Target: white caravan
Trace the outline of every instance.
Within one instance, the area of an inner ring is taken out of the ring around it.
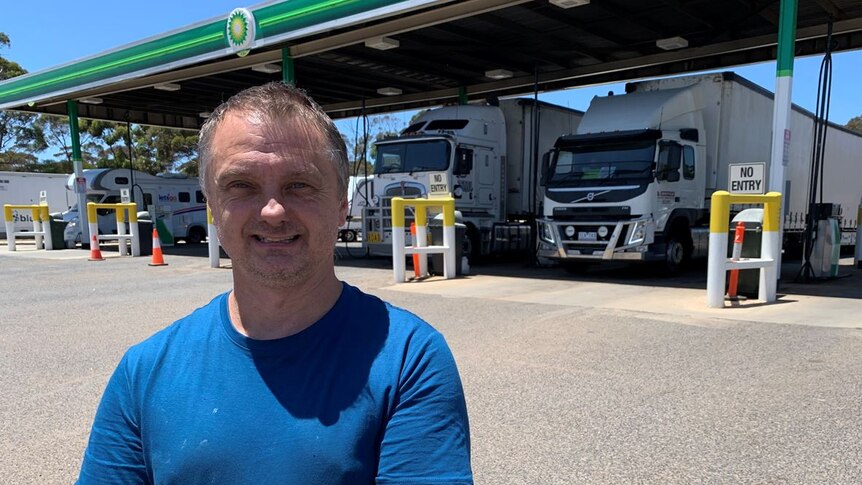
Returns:
[[[40,205],[40,192],[45,190],[50,213],[55,213],[67,210],[74,201],[75,197],[66,190],[68,175],[60,174],[17,172],[0,172],[0,209],[6,204],[15,205]],[[32,231],[32,213],[28,210],[13,210],[14,231],[18,232]],[[5,211],[0,210],[0,233],[5,237]]]

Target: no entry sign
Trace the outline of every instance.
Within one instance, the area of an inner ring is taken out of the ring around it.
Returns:
[[[729,164],[729,192],[733,194],[764,194],[766,182],[765,175],[765,163],[761,162],[755,163]]]

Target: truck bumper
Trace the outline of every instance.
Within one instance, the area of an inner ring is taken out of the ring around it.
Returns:
[[[659,259],[659,255],[652,253],[650,247],[653,240],[653,222],[648,218],[618,221],[590,221],[580,222],[539,219],[539,236],[538,257],[561,261],[569,260],[598,262],[605,261],[647,261]],[[604,236],[599,235],[606,231]]]

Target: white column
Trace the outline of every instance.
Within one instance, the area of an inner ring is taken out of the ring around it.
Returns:
[[[137,257],[141,256],[140,237],[139,226],[137,221],[133,221],[135,222],[130,222],[131,242],[131,249],[133,257]]]
[[[208,225],[208,247],[210,266],[212,268],[220,268],[220,254],[219,245],[220,247],[217,230],[214,224],[210,223]]]
[[[417,247],[427,247],[427,227],[424,225],[420,226],[416,225],[416,240],[414,245]],[[421,253],[417,254],[419,263],[419,275],[424,278],[428,273],[428,254]]]
[[[16,244],[14,232],[14,222],[6,220],[5,222],[5,226],[7,238],[8,251],[16,251]]]
[[[773,302],[776,300],[777,286],[777,282],[779,275],[778,266],[780,263],[780,233],[775,231],[763,231],[762,236],[761,259],[772,259],[773,263],[765,266],[760,269],[760,278],[758,292],[758,299],[765,302]]]
[[[120,256],[126,256],[128,253],[126,243],[126,238],[122,237],[126,235],[125,222],[121,222],[120,220],[117,220],[117,235],[120,237],[118,238],[119,252]],[[119,208],[116,210],[124,210]]]
[[[33,229],[35,241],[35,245],[36,249],[43,249],[42,223],[35,217],[33,219]]]
[[[724,308],[724,303],[726,272],[726,255],[728,239],[728,234],[725,232],[711,232],[709,238],[708,266],[707,283],[707,303],[710,308]]]
[[[395,283],[401,283],[405,281],[405,277],[404,273],[406,268],[404,247],[405,248],[405,227],[392,226],[391,230],[392,244],[393,274]]]
[[[444,242],[446,249],[444,252],[444,279],[452,279],[457,276],[456,253],[456,230],[454,225],[452,226],[444,226],[443,230]]]

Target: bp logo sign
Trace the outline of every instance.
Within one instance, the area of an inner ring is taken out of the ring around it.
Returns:
[[[248,10],[244,8],[237,8],[229,14],[226,27],[227,40],[231,50],[241,57],[243,57],[248,54],[255,37],[255,22],[253,14]]]

